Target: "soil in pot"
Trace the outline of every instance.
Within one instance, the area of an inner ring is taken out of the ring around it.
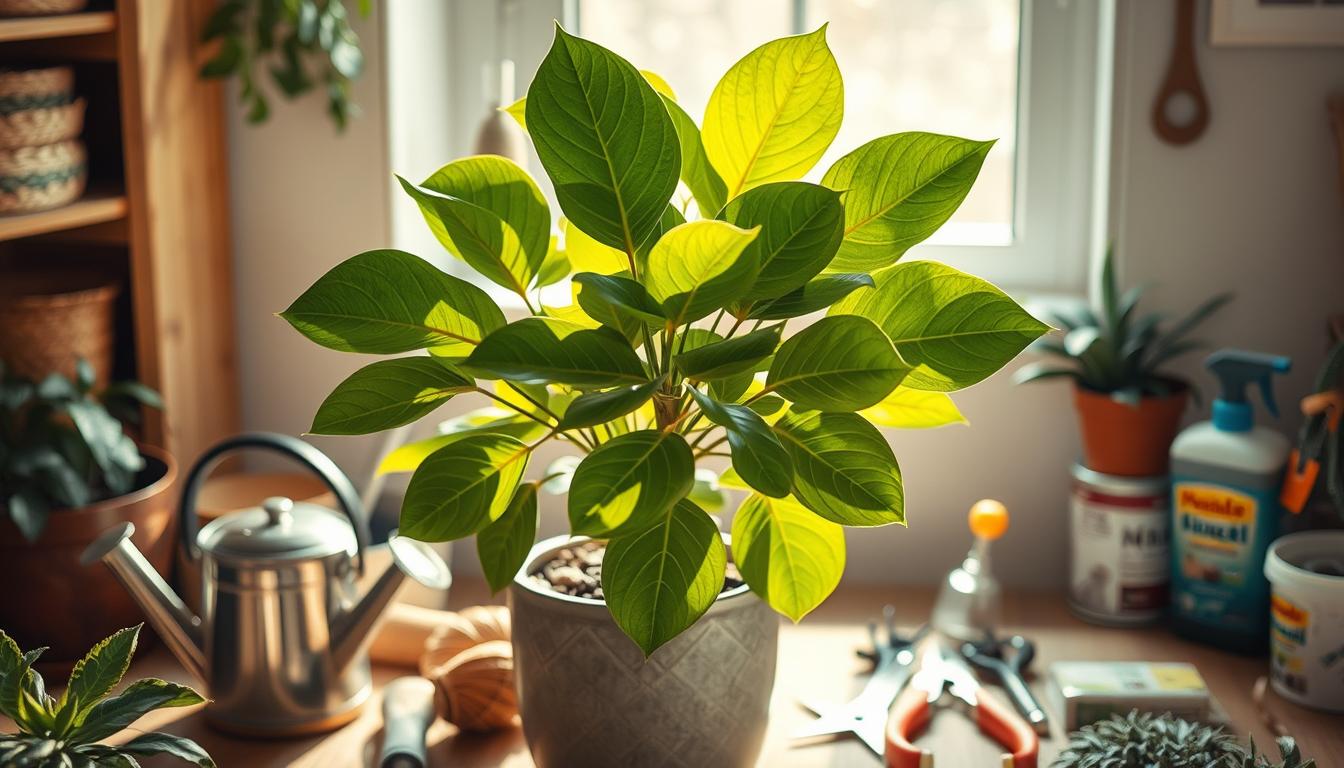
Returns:
[[[530,578],[535,584],[561,594],[601,601],[605,598],[601,585],[601,571],[606,545],[600,541],[586,541],[575,545],[558,550],[553,557],[530,574]],[[735,565],[729,561],[726,568],[725,581],[720,592],[727,592],[740,586],[744,583]]]

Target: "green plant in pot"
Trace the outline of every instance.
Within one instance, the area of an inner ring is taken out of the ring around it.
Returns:
[[[138,640],[140,625],[118,631],[93,647],[74,668],[60,698],[48,694],[42,677],[33,667],[46,648],[23,652],[15,641],[0,629],[0,713],[13,720],[20,732],[0,735],[0,764],[8,768],[137,768],[137,757],[164,755],[201,768],[214,768],[214,762],[198,744],[188,738],[161,732],[143,733],[118,746],[100,743],[123,731],[146,714],[158,709],[203,704],[205,700],[191,688],[159,679],[143,679],[131,683],[115,696],[110,695],[126,674]]]
[[[1258,754],[1253,741],[1248,749],[1242,746],[1235,737],[1219,727],[1190,722],[1167,714],[1157,715],[1132,711],[1127,716],[1115,715],[1070,734],[1067,746],[1051,765],[1056,768],[1316,768],[1313,759],[1303,759],[1294,740],[1285,736],[1277,740],[1282,760],[1273,763],[1266,755]]]
[[[1216,294],[1173,323],[1160,313],[1141,315],[1136,312],[1145,286],[1135,286],[1122,293],[1116,281],[1113,250],[1108,250],[1103,265],[1099,306],[1074,313],[1056,310],[1049,318],[1062,329],[1062,338],[1046,337],[1032,344],[1034,349],[1068,362],[1065,368],[1047,361],[1023,366],[1014,377],[1018,383],[1065,377],[1074,381],[1074,399],[1081,426],[1085,466],[1097,472],[1126,476],[1159,476],[1167,473],[1168,453],[1193,389],[1190,384],[1165,370],[1174,359],[1204,346],[1203,342],[1189,338],[1190,333],[1233,297],[1229,294]]]
[[[835,138],[843,110],[842,78],[821,30],[764,44],[732,67],[712,94],[702,127],[617,54],[559,29],[524,101],[509,110],[523,120],[564,212],[563,241],[552,237],[549,204],[527,172],[501,157],[470,157],[450,163],[419,183],[401,182],[446,250],[517,299],[527,315],[510,321],[486,291],[399,250],[363,252],[334,267],[281,314],[305,337],[337,351],[385,355],[429,351],[372,363],[341,383],[317,410],[312,433],[363,434],[410,424],[459,394],[493,400],[492,411],[459,417],[444,433],[389,456],[390,469],[413,470],[401,512],[402,534],[435,542],[473,536],[492,587],[511,585],[516,666],[524,725],[534,755],[542,764],[640,764],[640,750],[658,748],[650,733],[678,733],[685,764],[734,765],[754,762],[764,728],[775,658],[776,611],[798,621],[834,590],[844,565],[843,527],[905,524],[905,492],[898,460],[877,426],[929,426],[961,419],[947,394],[990,376],[1048,328],[993,285],[941,264],[900,258],[945,223],[965,197],[993,143],[917,132],[878,137],[835,162],[816,184],[802,181]],[[551,560],[580,557],[555,540],[534,548],[539,482],[566,486],[570,531],[604,543],[567,566],[568,594],[557,593]],[[747,586],[724,591],[729,551],[716,523],[697,502],[696,464],[722,465],[732,463],[725,479],[749,491],[732,524],[731,557]],[[579,456],[529,473],[533,452],[555,439]],[[573,304],[552,307],[538,288],[571,278]],[[585,689],[585,739],[566,718],[555,718]],[[600,570],[600,590],[573,593]]]
[[[119,627],[135,623],[142,614],[109,573],[87,574],[78,564],[79,553],[108,526],[121,521],[133,521],[152,562],[164,574],[171,563],[173,502],[168,493],[176,470],[172,459],[160,450],[135,444],[122,427],[139,421],[141,407],[160,407],[159,395],[137,382],[118,382],[98,388],[93,366],[80,359],[74,381],[56,372],[37,382],[0,369],[0,505],[6,514],[0,518],[0,583],[26,585],[0,601],[0,626],[25,645],[49,645],[48,659],[74,662],[88,647]],[[83,573],[76,584],[70,574]]]

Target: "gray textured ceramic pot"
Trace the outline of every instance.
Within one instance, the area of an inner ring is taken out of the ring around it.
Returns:
[[[525,735],[534,760],[542,768],[567,768],[571,766],[710,766],[727,768],[754,766],[764,740],[776,665],[779,617],[744,586],[723,594],[694,626],[644,659],[641,650],[620,631],[601,602],[564,595],[534,585],[525,577],[554,551],[581,540],[560,536],[537,543],[510,591],[516,684]]]

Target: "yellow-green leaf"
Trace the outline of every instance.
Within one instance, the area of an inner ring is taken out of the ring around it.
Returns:
[[[941,392],[920,390],[904,386],[899,386],[878,404],[859,412],[860,416],[879,426],[910,429],[921,429],[968,423],[948,394]]]
[[[517,121],[519,126],[526,130],[526,97],[522,97],[512,104],[506,107],[501,108]]]
[[[648,273],[643,278],[650,293],[662,306],[669,323],[678,326],[697,320],[722,307],[755,279],[758,267],[755,255],[746,250],[760,229],[745,230],[722,221],[703,220],[680,225],[670,230],[653,246],[648,258]]]
[[[497,434],[475,434],[449,444],[430,455],[417,469],[407,488],[401,512],[400,529],[403,535],[423,541],[436,542],[453,540],[477,533],[502,515],[515,491],[528,463],[530,448],[513,437]]]
[[[812,33],[771,41],[748,54],[728,71],[713,91],[708,104],[701,134],[709,160],[727,185],[730,199],[751,188],[769,182],[802,178],[820,158],[838,133],[843,113],[843,85],[840,71],[826,42],[824,26]]]
[[[630,259],[624,252],[600,243],[565,219],[561,219],[561,229],[565,237],[565,253],[574,272],[591,272],[608,275],[630,270]]]
[[[663,77],[656,73],[649,70],[640,69],[639,72],[650,85],[661,95],[676,102],[677,98],[675,92],[667,81]]]
[[[479,532],[476,538],[478,557],[492,592],[496,593],[508,586],[523,566],[535,539],[538,519],[537,483],[525,483],[520,485],[500,517]]]
[[[690,448],[680,434],[655,430],[642,430],[622,435],[604,443],[584,458],[574,475],[569,492],[568,511],[572,531],[577,535],[604,537],[645,529],[690,492],[694,481],[694,462]]]
[[[798,622],[832,593],[840,581],[845,566],[845,544],[843,528],[836,523],[823,519],[789,497],[777,499],[753,493],[738,507],[732,526],[732,544],[734,561],[751,589],[777,611]]]

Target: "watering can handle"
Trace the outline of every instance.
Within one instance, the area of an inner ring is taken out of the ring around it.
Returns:
[[[364,553],[370,538],[369,525],[362,511],[358,494],[350,480],[329,457],[308,443],[290,436],[276,433],[256,432],[242,434],[222,441],[206,451],[188,473],[180,508],[180,523],[182,543],[190,560],[195,561],[200,555],[196,542],[198,523],[196,511],[196,497],[210,473],[228,454],[247,449],[264,449],[279,453],[297,461],[321,478],[335,496],[342,511],[349,520],[354,530],[357,544],[358,572],[362,576],[364,569]]]

